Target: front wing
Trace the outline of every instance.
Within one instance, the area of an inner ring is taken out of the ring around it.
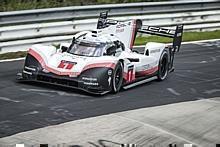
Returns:
[[[26,58],[24,67],[22,73],[18,75],[17,79],[21,81],[29,81],[44,82],[52,84],[65,86],[75,88],[81,89],[87,92],[95,94],[104,94],[111,91],[112,84],[111,81],[113,70],[111,67],[102,67],[90,68],[80,73],[81,74],[75,77],[72,77],[68,75],[58,75],[54,73],[46,71],[47,70],[43,69],[41,65],[32,55],[28,54]]]
[[[80,76],[77,78],[70,77],[66,76],[62,76],[56,75],[52,73],[47,73],[39,72],[35,73],[24,70],[20,75],[19,73],[17,79],[20,81],[30,81],[46,83],[62,86],[64,86],[79,89],[85,91],[92,94],[102,94],[100,95],[107,93],[111,91],[111,87],[109,85],[105,85],[105,83],[98,82],[103,80],[100,80],[100,78],[96,78],[86,77],[86,75]],[[105,81],[104,79],[103,81]]]

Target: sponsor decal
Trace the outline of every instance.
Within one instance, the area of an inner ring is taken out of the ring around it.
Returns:
[[[124,27],[127,25],[123,24],[120,24],[116,26],[116,33],[124,32]]]
[[[97,78],[86,77],[82,77],[82,80],[91,81],[97,81]]]
[[[108,70],[108,75],[111,76],[112,74],[112,70]]]
[[[111,76],[113,71],[112,70],[108,70],[108,74],[109,78],[108,76],[108,81],[109,87],[111,85],[111,81],[112,77]]]
[[[153,53],[160,52],[160,49],[154,49],[156,50],[151,50],[150,53]]]
[[[154,62],[150,64],[146,64],[142,65],[141,71],[142,70],[147,70],[153,68],[157,65],[157,61]]]
[[[110,87],[111,84],[111,77],[109,75],[108,81]]]
[[[143,69],[149,69],[150,68],[150,64],[145,64],[144,66],[143,64]]]
[[[120,24],[115,27],[117,28],[121,28],[127,26],[124,24]]]
[[[120,29],[116,29],[116,33],[124,32],[124,28],[118,28]]]
[[[83,84],[86,85],[98,86],[99,84],[97,81],[99,80],[97,78],[89,77],[82,77]]]
[[[167,29],[158,27],[148,26],[147,26],[146,30],[148,30],[154,32],[165,33],[170,34],[174,34],[174,31],[172,30]]]
[[[73,67],[76,63],[77,62],[73,62],[62,60],[58,66],[58,68],[67,69],[69,70],[73,68]]]
[[[76,73],[78,72],[74,73],[75,72],[72,73],[71,74],[70,72],[69,77],[76,77],[81,73]]]
[[[83,84],[86,85],[98,86],[99,84],[96,82],[85,82],[84,80]]]

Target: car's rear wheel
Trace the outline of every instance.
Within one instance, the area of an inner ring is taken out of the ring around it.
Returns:
[[[165,80],[167,78],[168,74],[168,70],[169,66],[168,61],[168,54],[166,50],[165,49],[162,53],[161,57],[160,58],[158,69],[158,75],[157,76],[159,81]]]
[[[118,62],[115,67],[114,72],[113,70],[112,85],[112,92],[115,93],[116,93],[121,89],[123,81],[123,66],[121,62]]]

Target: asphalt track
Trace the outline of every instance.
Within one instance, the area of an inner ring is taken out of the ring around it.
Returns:
[[[13,61],[0,63],[0,137],[4,137],[24,131],[31,130],[61,123],[80,119],[84,118],[128,110],[157,106],[174,103],[210,98],[216,97],[220,96],[220,41],[210,42],[182,45],[181,50],[176,56],[175,61],[175,72],[171,73],[168,79],[162,82],[153,81],[121,92],[117,94],[109,94],[102,96],[91,96],[81,91],[67,88],[35,83],[25,84],[16,82],[16,73],[22,69],[23,61]]]

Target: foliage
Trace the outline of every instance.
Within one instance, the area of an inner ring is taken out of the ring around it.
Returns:
[[[6,11],[25,10],[30,9],[49,8],[56,7],[75,6],[84,5],[99,4],[103,4],[118,3],[122,3],[137,2],[141,2],[146,1],[144,2],[155,1],[163,1],[161,0],[1,0],[0,11]]]

